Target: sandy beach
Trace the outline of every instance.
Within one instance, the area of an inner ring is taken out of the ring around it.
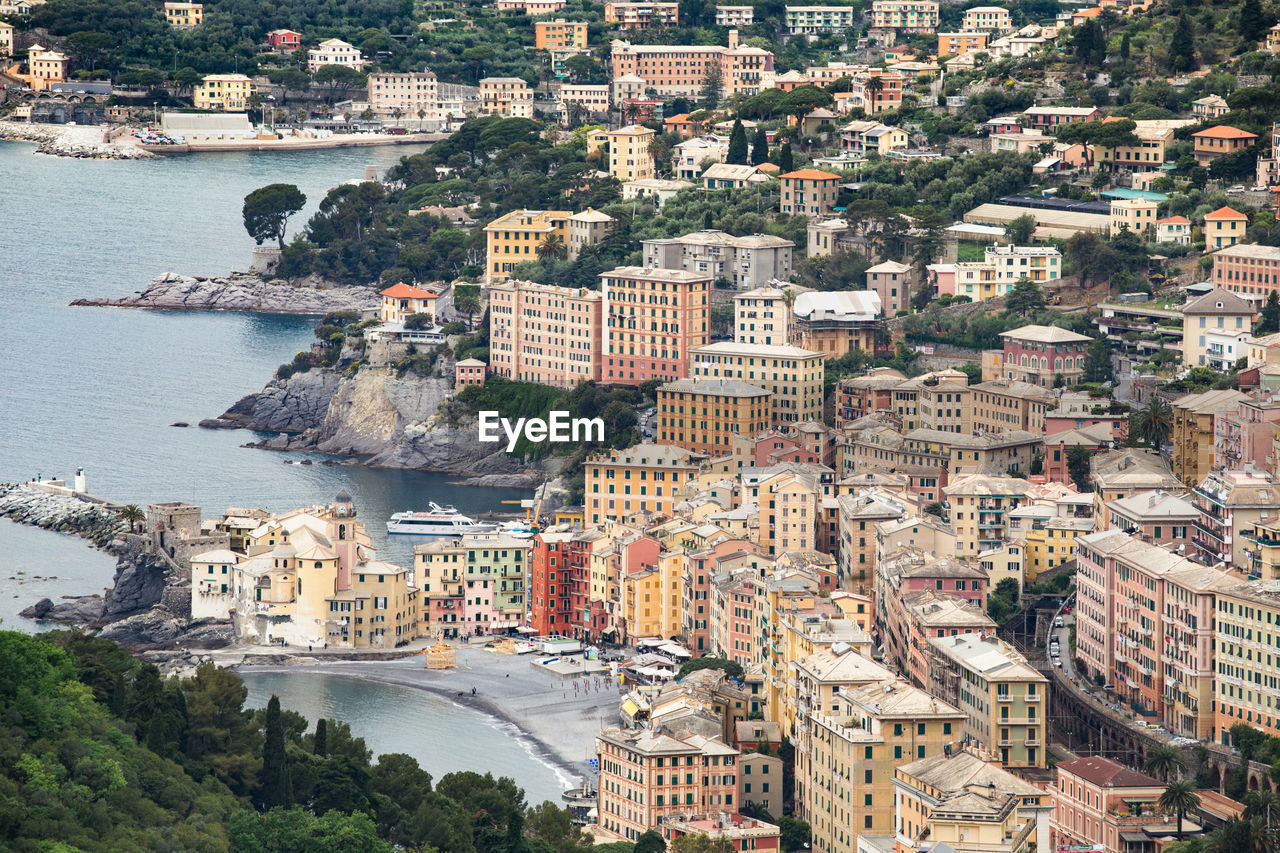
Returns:
[[[434,693],[466,708],[506,721],[519,729],[543,757],[579,781],[591,773],[586,759],[594,754],[594,740],[602,726],[616,724],[622,695],[618,684],[604,675],[562,680],[533,666],[534,655],[503,655],[485,650],[461,647],[457,655],[458,667],[452,670],[427,671],[423,658],[414,657],[391,661],[346,661],[316,662],[308,659],[282,665],[235,667],[239,671],[312,672],[394,684]]]

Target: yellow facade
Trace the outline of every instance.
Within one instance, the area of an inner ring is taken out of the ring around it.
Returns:
[[[622,619],[629,638],[654,637],[669,638],[681,634],[683,618],[681,587],[684,565],[684,550],[660,553],[656,568],[622,576],[620,602]]]
[[[771,392],[771,417],[774,425],[823,420],[825,354],[791,346],[777,346],[720,342],[692,350],[692,369],[695,377],[737,379]]]
[[[1075,539],[1079,534],[1092,532],[1093,526],[1091,520],[1068,518],[1051,518],[1040,527],[1034,527],[1027,532],[1023,554],[1023,577],[1027,583],[1034,584],[1038,575],[1075,558]]]
[[[203,22],[203,6],[199,3],[173,2],[165,2],[164,9],[166,20],[171,26],[182,29],[195,28]]]
[[[683,497],[681,490],[696,477],[698,467],[691,454],[677,447],[648,444],[641,444],[624,451],[614,451],[589,458],[585,465],[585,502],[587,522],[596,526],[609,519],[618,520],[637,515],[671,517],[674,507]]]
[[[654,158],[650,150],[650,145],[655,135],[654,130],[637,125],[632,125],[607,132],[609,151],[608,171],[611,176],[624,183],[656,177]]]
[[[573,212],[567,211],[538,211],[521,209],[511,212],[491,222],[485,227],[487,252],[486,267],[486,283],[497,283],[507,279],[517,264],[539,260],[538,248],[547,241],[557,242],[567,252],[568,231],[567,224]]]
[[[206,110],[243,111],[247,109],[249,99],[253,93],[253,84],[248,76],[240,74],[207,75],[194,89],[193,101],[196,108]]]

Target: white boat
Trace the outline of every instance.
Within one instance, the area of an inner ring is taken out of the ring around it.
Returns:
[[[538,532],[530,523],[523,521],[506,522],[500,526],[499,531],[508,536],[519,539],[531,539]]]
[[[391,516],[387,523],[388,534],[407,534],[425,536],[445,536],[492,531],[496,528],[495,524],[478,522],[471,518],[461,514],[452,506],[442,507],[432,502],[428,512],[400,512]]]

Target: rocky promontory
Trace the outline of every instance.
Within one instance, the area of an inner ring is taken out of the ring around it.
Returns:
[[[362,286],[338,286],[311,279],[296,281],[262,278],[256,275],[241,274],[213,277],[186,276],[170,272],[155,278],[143,289],[123,298],[81,298],[70,303],[76,306],[100,306],[199,311],[226,311],[321,315],[340,310],[362,310],[378,306],[380,298],[375,288]]]
[[[0,121],[0,139],[37,143],[37,153],[65,157],[103,159],[142,159],[156,157],[154,153],[139,146],[130,134],[107,136],[107,128],[100,126],[66,124],[62,125],[7,121]]]
[[[57,532],[68,533],[87,539],[100,548],[107,548],[109,544],[127,531],[128,526],[114,510],[67,495],[52,494],[27,483],[14,484],[0,484],[0,517],[5,517],[17,522]]]

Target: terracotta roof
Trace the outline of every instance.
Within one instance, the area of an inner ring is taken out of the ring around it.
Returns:
[[[402,282],[400,282],[380,292],[381,295],[393,298],[433,299],[437,297],[437,294],[417,288]]]
[[[1247,216],[1227,206],[1221,208],[1205,215],[1205,219],[1210,220],[1232,220],[1247,219]]]
[[[779,177],[786,179],[813,180],[837,180],[841,177],[835,174],[819,170],[811,169],[802,169],[783,174]]]
[[[1112,760],[1103,757],[1091,756],[1057,764],[1058,770],[1070,773],[1090,783],[1105,787],[1160,787],[1161,783],[1151,776],[1130,769]]]
[[[1175,216],[1158,219],[1157,224],[1167,223],[1170,224],[1190,224],[1190,220],[1188,218],[1181,216]]]
[[[1197,137],[1231,139],[1247,139],[1258,138],[1255,134],[1230,126],[1217,126],[1191,134],[1193,137]]]

